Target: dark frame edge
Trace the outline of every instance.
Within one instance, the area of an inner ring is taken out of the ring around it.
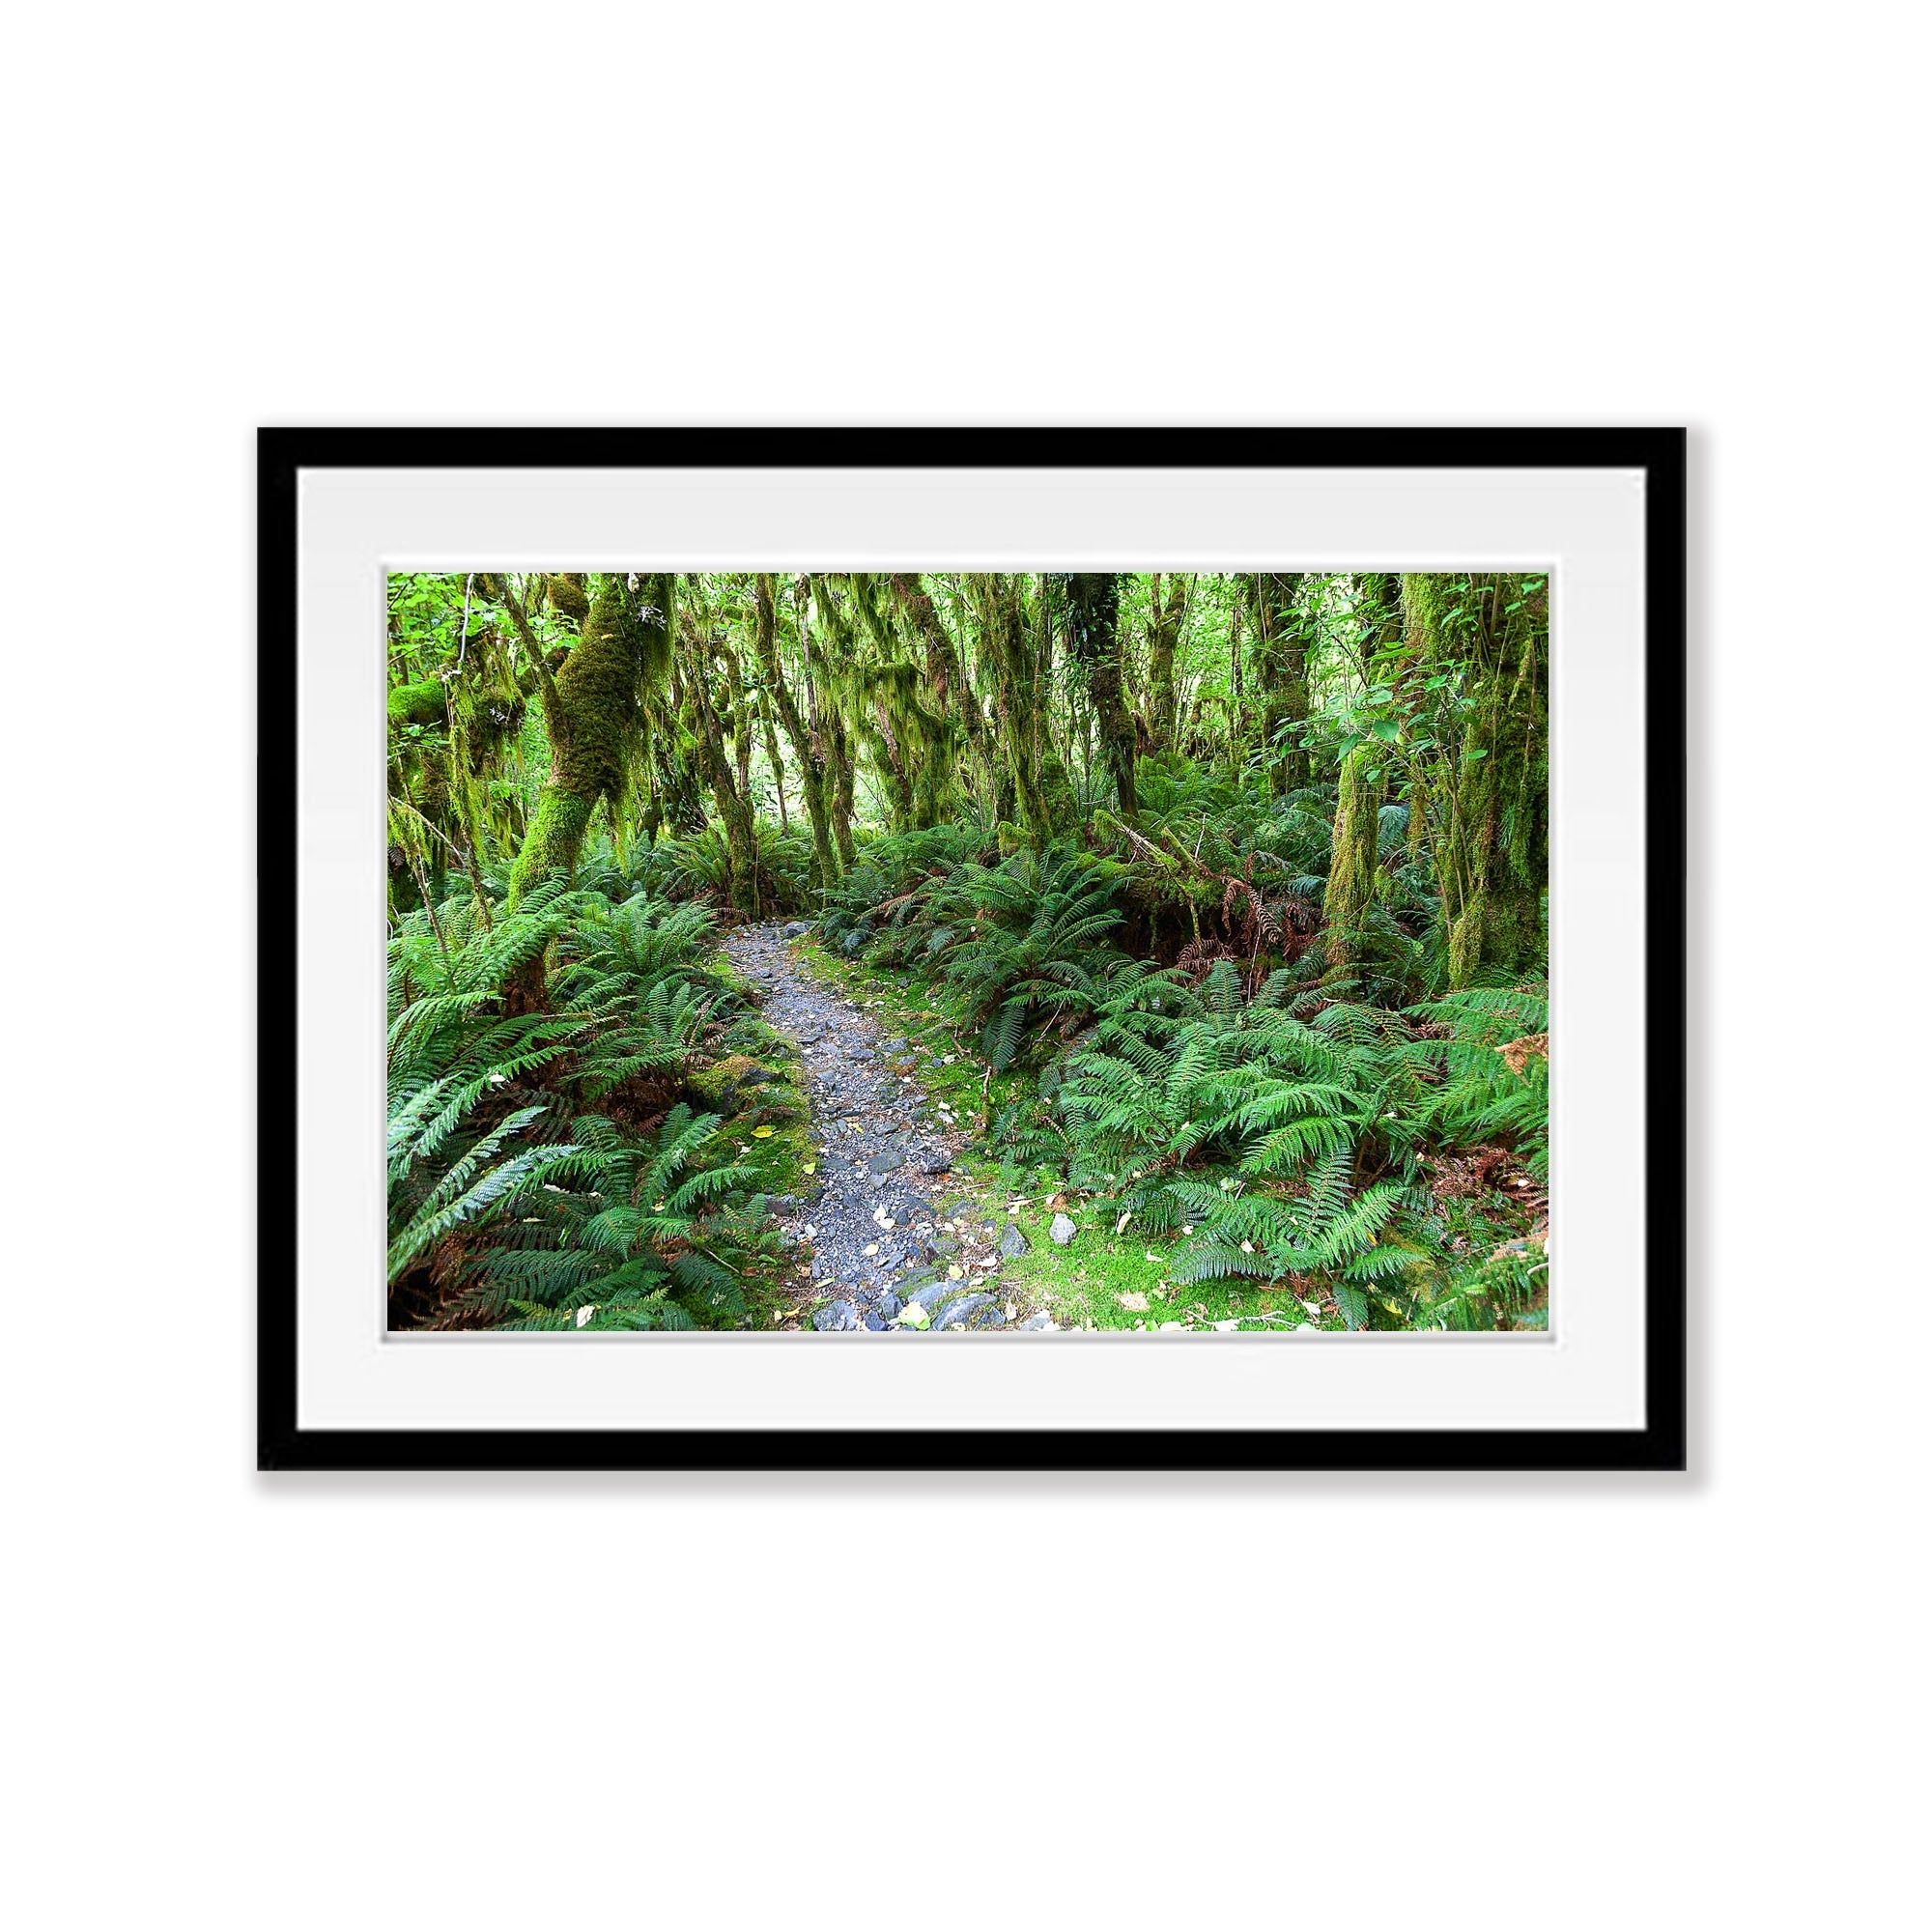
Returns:
[[[769,1471],[875,1468],[884,1442],[901,1466],[1190,1472],[1258,1470],[1684,1472],[1688,1466],[1688,1291],[1686,1201],[1687,432],[1684,428],[1318,430],[984,430],[399,429],[263,427],[257,431],[257,1468],[262,1471]],[[287,983],[294,971],[295,895],[285,870],[270,888],[266,855],[295,848],[295,761],[270,765],[265,751],[296,714],[298,479],[300,467],[678,467],[1044,464],[1052,454],[1065,467],[1634,467],[1645,470],[1646,988],[1645,1426],[1632,1430],[1109,1432],[303,1431],[297,1412],[296,1243],[291,1171],[297,1121],[293,1081],[271,1101],[269,1069],[295,1063],[295,996],[272,1009],[260,994],[275,965]]]

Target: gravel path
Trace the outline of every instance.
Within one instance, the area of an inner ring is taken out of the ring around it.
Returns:
[[[727,934],[724,951],[760,991],[763,1019],[799,1043],[815,1135],[823,1148],[810,1190],[771,1204],[786,1232],[811,1248],[813,1285],[830,1300],[810,1318],[818,1329],[897,1333],[1006,1327],[1009,1321],[996,1280],[1001,1255],[1025,1251],[1019,1230],[987,1221],[983,1208],[935,1206],[935,1196],[954,1191],[946,1180],[965,1132],[931,1100],[918,1077],[921,1051],[902,1037],[885,1035],[869,1010],[808,974],[786,942],[810,929],[796,923],[742,926]],[[1025,1328],[1052,1327],[1046,1316],[1019,1320]]]

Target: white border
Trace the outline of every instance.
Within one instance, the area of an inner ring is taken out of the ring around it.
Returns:
[[[321,470],[298,476],[298,1426],[312,1428],[1635,1428],[1643,1418],[1643,473],[1613,469],[1223,470]],[[894,1339],[804,1336],[386,1338],[383,1332],[384,576],[391,568],[1549,568],[1552,574],[1552,1222],[1560,1248],[1552,1333],[1519,1337],[1079,1335]]]

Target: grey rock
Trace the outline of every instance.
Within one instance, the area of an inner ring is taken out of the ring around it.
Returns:
[[[886,1289],[879,1292],[874,1299],[874,1308],[879,1316],[889,1321],[896,1317],[904,1304],[891,1289]]]
[[[1055,1214],[1049,1230],[1050,1236],[1056,1245],[1064,1247],[1071,1242],[1078,1231],[1076,1224],[1064,1212]]]
[[[871,1060],[873,1056],[873,1050],[865,1046],[854,1046],[848,1049],[848,1057],[853,1060],[862,1062]]]
[[[875,1174],[886,1174],[902,1167],[906,1157],[902,1149],[888,1147],[872,1156],[868,1164],[871,1172]]]
[[[1004,1314],[989,1293],[972,1293],[954,1299],[947,1305],[932,1324],[934,1332],[949,1329],[979,1329],[1004,1326]]]
[[[813,1326],[821,1332],[842,1332],[856,1329],[859,1324],[858,1311],[852,1300],[841,1297],[831,1302],[827,1307],[816,1312],[812,1317]]]
[[[877,1313],[868,1313],[865,1316],[863,1326],[869,1332],[884,1332],[888,1324]]]
[[[1042,1312],[1030,1318],[1020,1325],[1020,1332],[1059,1332],[1058,1325],[1047,1313]]]
[[[927,1176],[941,1176],[952,1172],[952,1164],[951,1157],[943,1154],[926,1159],[922,1168],[922,1172]]]
[[[795,921],[787,923],[781,928],[781,935],[784,939],[789,940],[805,936],[811,930],[810,923],[803,921]]]
[[[959,1284],[948,1280],[928,1282],[919,1287],[907,1297],[908,1301],[918,1304],[931,1316],[959,1295]]]
[[[1014,1259],[1028,1252],[1031,1244],[1023,1233],[1015,1223],[1009,1220],[999,1238],[998,1251],[1003,1258]]]

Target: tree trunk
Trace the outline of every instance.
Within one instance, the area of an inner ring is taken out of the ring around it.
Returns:
[[[668,665],[673,581],[664,574],[642,580],[634,593],[622,573],[599,576],[594,596],[583,602],[582,635],[553,678],[546,670],[542,697],[553,764],[511,873],[510,892],[513,904],[528,887],[553,871],[573,872],[592,813],[600,803],[619,808],[644,729],[639,697],[648,684],[662,681]],[[552,579],[552,602],[562,610],[561,584],[573,607],[585,595],[575,580]]]
[[[1027,639],[1018,580],[1011,575],[975,575],[965,580],[980,626],[981,647],[991,661],[997,731],[994,738],[1012,790],[1013,808],[1030,841],[1038,846],[1072,829],[1072,797],[1062,763],[1038,714],[1039,660]]]
[[[1419,575],[1403,580],[1402,599],[1408,647],[1434,662],[1466,665],[1465,699],[1471,707],[1466,727],[1428,802],[1434,829],[1433,857],[1448,932],[1449,980],[1453,987],[1470,986],[1482,973],[1517,974],[1540,965],[1545,948],[1542,904],[1548,863],[1548,798],[1547,581],[1529,593],[1520,575],[1472,574],[1465,576]]]
[[[1118,579],[1112,574],[1072,574],[1064,580],[1065,633],[1071,657],[1084,668],[1107,762],[1114,781],[1122,817],[1130,824],[1137,824],[1139,811],[1134,770],[1137,734],[1134,720],[1122,697]]]
[[[754,581],[754,650],[761,674],[800,767],[801,783],[813,838],[815,881],[821,892],[829,891],[838,876],[831,839],[826,782],[826,761],[821,748],[800,712],[782,672],[778,646],[775,579],[761,574]],[[806,640],[807,594],[804,578],[795,585],[795,606],[810,676],[810,648]]]
[[[1327,962],[1331,970],[1344,969],[1359,961],[1364,953],[1366,917],[1375,894],[1379,819],[1379,785],[1368,777],[1384,753],[1374,743],[1355,746],[1342,761],[1328,881],[1322,905]]]
[[[1187,599],[1188,579],[1180,573],[1171,573],[1165,578],[1166,594],[1163,602],[1163,579],[1157,573],[1150,582],[1149,688],[1146,724],[1147,750],[1153,754],[1164,751],[1172,745],[1177,724],[1177,702],[1173,668]]]
[[[1299,573],[1259,573],[1250,578],[1251,609],[1254,622],[1257,668],[1264,698],[1263,732],[1272,792],[1279,796],[1305,787],[1310,781],[1310,758],[1301,741],[1309,711],[1305,621],[1294,601],[1304,579]]]

